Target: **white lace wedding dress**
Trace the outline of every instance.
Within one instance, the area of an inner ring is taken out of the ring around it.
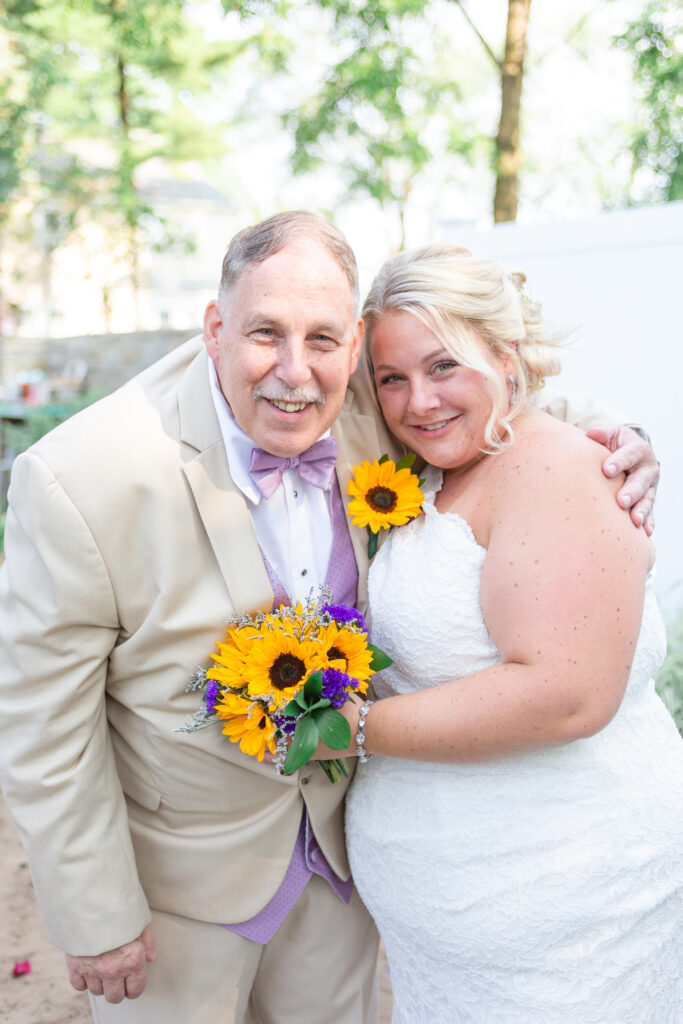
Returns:
[[[664,629],[652,594],[647,595],[639,642],[627,691],[616,718],[597,735],[551,750],[483,764],[442,765],[375,756],[357,771],[347,802],[347,837],[352,869],[359,892],[376,921],[387,949],[394,997],[394,1024],[681,1024],[683,1020],[683,744],[671,718],[654,691],[651,676],[664,657]],[[454,514],[439,514],[428,500],[424,515],[393,532],[376,556],[369,575],[373,641],[396,659],[375,681],[378,697],[433,686],[496,664],[500,659],[483,622],[479,593],[485,550],[478,545],[466,521]],[[442,478],[429,470],[433,494]]]

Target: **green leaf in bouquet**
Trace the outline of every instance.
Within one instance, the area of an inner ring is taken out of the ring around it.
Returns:
[[[319,669],[310,675],[303,686],[303,693],[307,708],[312,703],[318,700],[322,693],[322,672]]]
[[[347,748],[350,744],[351,738],[351,731],[348,721],[337,711],[331,707],[316,710],[312,715],[317,726],[320,738],[328,747],[339,750]]]
[[[319,708],[325,708],[330,706],[330,700],[326,698],[322,698],[309,705],[306,703],[304,698],[300,694],[287,704],[283,710],[277,713],[297,718],[303,713],[307,713]]]
[[[381,465],[388,461],[389,461],[389,456],[386,452],[380,456],[378,460],[377,460],[379,465]]]
[[[285,712],[285,714],[297,716],[309,709],[308,708],[308,703],[304,695],[303,686],[296,695],[292,699],[287,706]]]
[[[396,465],[396,469],[399,470],[412,467],[412,466],[415,461],[416,457],[415,453],[411,453],[404,456],[397,461]]]
[[[379,533],[371,530],[368,525],[369,540],[368,545],[368,558],[371,559],[375,554],[377,550]]]
[[[317,710],[329,707],[331,705],[331,701],[327,698],[321,698],[321,699],[312,704],[308,706],[307,710],[309,713]]]
[[[306,715],[298,721],[288,753],[286,757],[283,770],[285,775],[291,775],[310,760],[318,745],[319,734],[317,726],[311,715]]]
[[[349,773],[346,760],[341,758],[330,760],[322,760],[318,762],[319,766],[326,774],[330,782],[334,783],[343,777],[348,777]]]
[[[389,666],[393,663],[393,659],[388,656],[384,651],[369,642],[367,646],[372,655],[371,668],[373,672],[377,672]]]

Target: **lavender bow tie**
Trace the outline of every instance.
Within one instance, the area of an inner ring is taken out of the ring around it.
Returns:
[[[315,443],[299,455],[289,458],[273,455],[260,448],[253,448],[250,456],[249,471],[262,495],[267,499],[273,494],[280,483],[285,469],[296,469],[302,479],[323,490],[328,488],[331,481],[337,455],[337,443],[334,438],[328,437]]]

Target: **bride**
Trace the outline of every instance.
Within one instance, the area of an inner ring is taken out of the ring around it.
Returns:
[[[392,532],[373,560],[369,581],[373,639],[395,662],[376,679],[376,702],[364,710],[366,763],[360,764],[348,799],[347,834],[353,877],[386,943],[394,995],[394,1024],[630,1024],[680,1024],[683,1012],[683,744],[650,679],[664,655],[664,629],[647,580],[655,556],[650,542],[613,501],[618,482],[600,476],[601,449],[577,430],[535,409],[526,399],[556,367],[555,355],[538,310],[498,265],[451,246],[434,246],[396,256],[381,269],[363,310],[376,389],[385,420],[397,438],[426,461],[423,514]],[[347,703],[343,709],[356,733],[360,705]]]

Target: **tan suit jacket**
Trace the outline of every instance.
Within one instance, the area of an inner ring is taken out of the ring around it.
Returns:
[[[206,665],[228,615],[240,610],[271,609],[273,597],[244,498],[231,480],[208,383],[207,358],[200,339],[192,339],[107,398],[66,422],[17,459],[13,472],[6,535],[6,563],[0,575],[0,762],[6,799],[25,844],[49,939],[71,954],[96,954],[137,937],[149,919],[149,906],[208,922],[236,922],[256,914],[278,889],[290,860],[304,801],[325,856],[340,877],[350,874],[343,841],[343,783],[331,785],[316,765],[288,778],[277,777],[273,768],[241,753],[216,726],[191,735],[173,731],[198,705],[199,697],[184,690],[198,664]],[[390,439],[373,414],[374,397],[361,379],[352,386],[333,432],[339,443],[337,472],[344,499],[352,465],[390,450]],[[360,603],[364,603],[367,557],[365,530],[350,528],[360,571]]]

